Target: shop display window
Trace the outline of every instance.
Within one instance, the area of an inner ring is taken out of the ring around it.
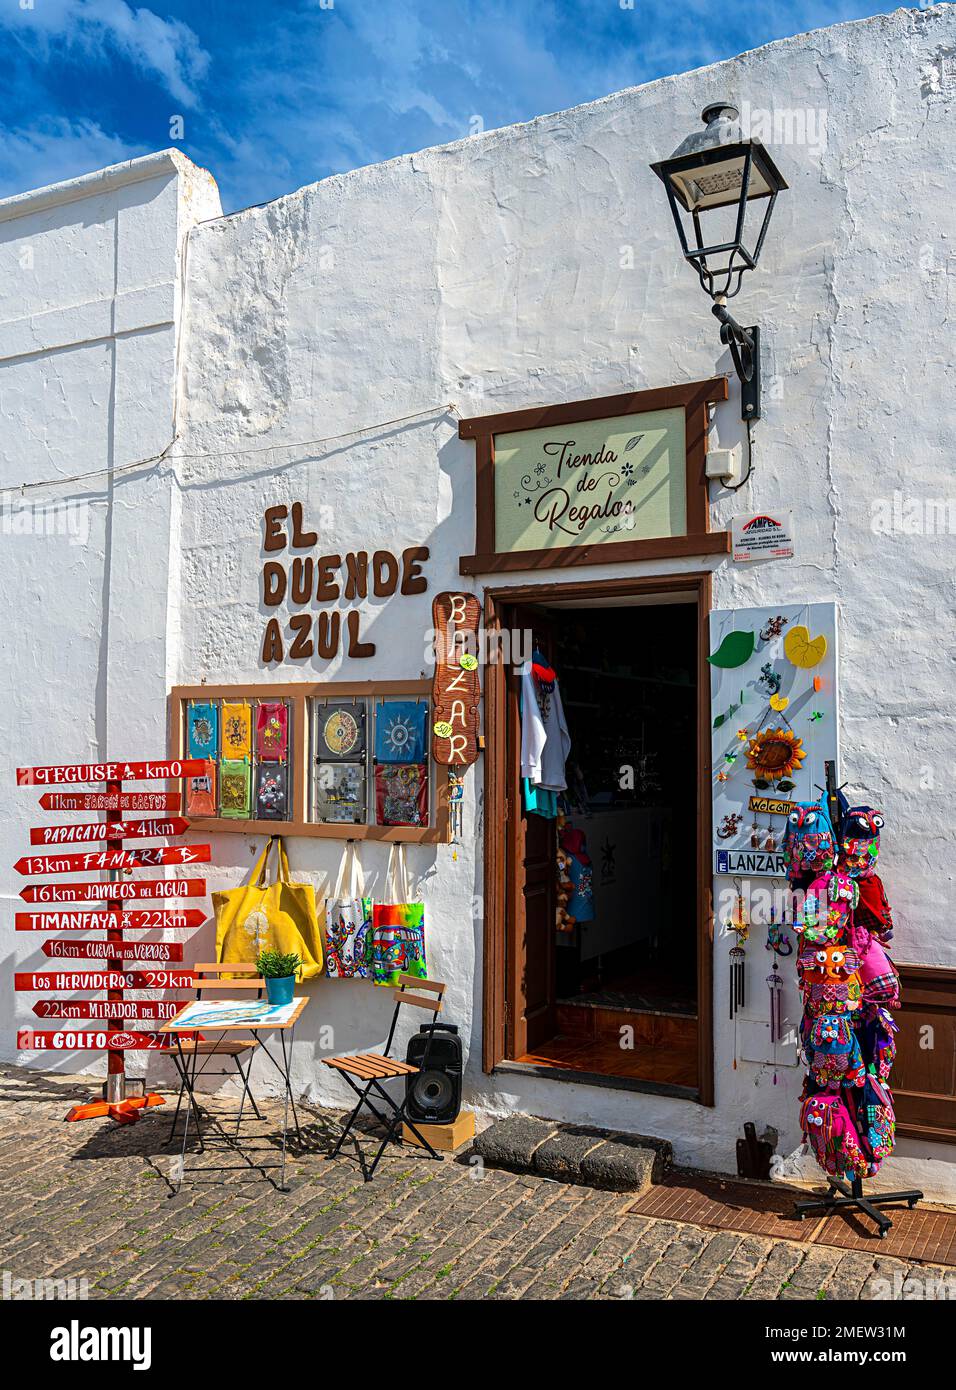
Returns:
[[[203,759],[208,765],[204,775],[183,780],[185,813],[195,827],[228,831],[269,831],[318,837],[439,842],[448,840],[447,770],[432,762],[430,684],[426,680],[269,686],[180,687],[173,690],[173,746],[177,755]]]

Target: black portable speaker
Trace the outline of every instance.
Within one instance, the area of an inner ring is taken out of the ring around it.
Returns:
[[[406,1077],[407,1116],[415,1123],[448,1124],[456,1120],[461,1108],[463,1057],[463,1049],[457,1026],[438,1024],[424,1025],[409,1040],[406,1057],[408,1063],[422,1068],[427,1047],[427,1068]]]

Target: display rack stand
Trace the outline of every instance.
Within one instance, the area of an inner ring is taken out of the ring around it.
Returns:
[[[923,1192],[915,1189],[864,1196],[862,1177],[853,1177],[849,1182],[827,1175],[828,1190],[825,1196],[796,1202],[794,1209],[798,1219],[803,1220],[808,1213],[816,1211],[826,1215],[837,1210],[856,1210],[864,1213],[877,1224],[879,1238],[884,1238],[893,1225],[892,1219],[878,1211],[879,1207],[904,1203],[911,1209],[924,1197]],[[839,800],[834,761],[826,761],[825,766],[825,790],[830,817],[837,843],[840,843],[841,829]]]
[[[71,1122],[86,1119],[109,1117],[119,1124],[128,1124],[137,1121],[141,1110],[165,1104],[165,1098],[157,1093],[145,1091],[142,1096],[128,1096],[124,1051],[113,1049],[107,1052],[107,1074],[102,1096],[72,1107],[64,1119]],[[124,812],[119,807],[123,785],[122,781],[111,781],[106,783],[108,795],[116,797],[119,809],[106,811],[106,823],[122,821]],[[121,897],[106,894],[106,911],[121,913],[124,905]],[[107,940],[118,944],[123,942],[123,928],[108,928]],[[125,968],[123,960],[119,957],[107,959],[108,971],[122,972]],[[106,840],[107,849],[123,849],[123,839],[117,838]],[[119,880],[124,872],[120,869],[112,869],[108,871],[110,883]],[[107,1000],[121,1000],[124,990],[108,990]],[[108,1019],[109,1029],[122,1027],[121,1019]]]

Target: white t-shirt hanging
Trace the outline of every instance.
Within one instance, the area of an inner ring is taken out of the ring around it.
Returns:
[[[522,709],[521,722],[521,775],[545,790],[562,791],[567,787],[565,768],[571,742],[565,719],[557,679],[552,692],[546,693],[539,690],[529,662],[522,667],[521,676]]]

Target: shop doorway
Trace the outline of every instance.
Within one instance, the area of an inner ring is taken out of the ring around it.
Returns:
[[[710,576],[692,575],[655,580],[549,585],[489,594],[489,622],[510,634],[523,633],[537,660],[533,685],[507,662],[486,681],[488,804],[486,851],[497,831],[502,841],[487,865],[490,911],[486,916],[486,1064],[571,1080],[664,1092],[712,1103],[709,698],[706,631]],[[529,783],[525,711],[533,698],[553,740],[559,737],[546,693],[553,672],[571,748],[563,763],[567,788],[559,798],[540,796]]]

